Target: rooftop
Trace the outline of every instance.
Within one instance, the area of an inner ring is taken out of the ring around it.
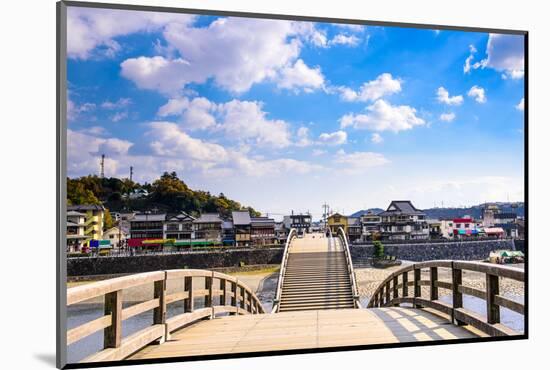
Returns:
[[[197,219],[192,222],[196,223],[221,223],[224,221],[220,218],[219,214],[213,213],[207,213],[203,214]]]
[[[250,225],[251,221],[251,219],[249,211],[233,211],[232,214],[233,224],[236,225]]]
[[[106,209],[101,205],[89,204],[85,204],[83,205],[71,205],[67,206],[67,211],[80,211],[78,212],[85,211],[103,211]]]
[[[165,221],[167,215],[163,214],[136,214],[132,220],[130,221],[132,222],[136,222],[155,221]]]
[[[415,207],[414,206],[411,201],[407,200],[401,200],[397,201],[392,201],[386,211],[379,214],[380,216],[401,215],[401,214],[406,215],[424,215],[425,213]]]

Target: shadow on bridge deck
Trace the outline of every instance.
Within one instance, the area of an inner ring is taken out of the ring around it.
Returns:
[[[301,311],[259,315],[231,316],[207,320],[175,332],[169,341],[159,345],[149,345],[128,359],[146,359],[232,353],[238,353],[332,347],[441,340],[471,338],[478,337],[477,333],[464,327],[454,326],[447,319],[423,309],[393,308],[324,310],[314,311]]]

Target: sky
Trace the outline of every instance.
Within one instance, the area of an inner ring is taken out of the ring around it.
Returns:
[[[69,7],[67,25],[68,117],[68,177],[100,173],[100,155],[105,154],[105,175],[126,178],[132,165],[136,182],[152,182],[164,172],[176,172],[191,188],[223,194],[271,216],[308,211],[318,218],[326,201],[333,211],[349,214],[364,208],[386,208],[392,199],[410,199],[419,209],[437,206],[466,206],[493,201],[524,201],[524,51],[523,36],[456,31],[306,22]]]

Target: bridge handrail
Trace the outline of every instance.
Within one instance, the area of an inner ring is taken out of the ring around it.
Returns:
[[[350,251],[349,246],[346,235],[342,227],[338,227],[337,233],[341,240],[343,245],[347,263],[348,272],[352,284],[352,288],[354,300],[354,305],[358,308],[362,308],[359,299],[359,294],[354,271],[353,264]]]
[[[500,294],[500,279],[505,278],[523,282],[525,278],[524,270],[517,268],[470,261],[435,260],[416,263],[402,268],[394,272],[381,282],[373,294],[366,308],[394,306],[398,306],[404,303],[411,304],[415,307],[427,307],[444,313],[449,316],[452,323],[459,325],[468,324],[492,336],[499,336],[518,335],[518,333],[500,322],[500,308],[504,307],[524,316],[524,303],[507,298]],[[485,274],[486,282],[485,291],[462,284],[463,271],[471,271]],[[486,318],[463,307],[463,294],[476,297],[486,301]],[[452,291],[452,305],[439,301],[439,289],[446,289]],[[451,282],[442,281],[438,279],[438,272],[440,268],[451,269]],[[422,298],[421,286],[429,286],[429,299]],[[423,269],[429,269],[429,280],[423,280],[421,274]],[[413,270],[413,281],[409,281],[408,274]],[[409,286],[413,286],[412,297],[409,293]]]
[[[282,283],[287,264],[288,258],[289,247],[292,240],[296,237],[297,233],[296,229],[292,228],[289,232],[285,245],[281,266],[278,278],[277,288],[275,297],[273,303],[272,313],[278,312],[282,291]]]
[[[251,289],[234,277],[216,271],[190,269],[168,270],[142,273],[100,281],[67,289],[67,306],[104,296],[104,315],[67,331],[67,346],[101,330],[104,332],[104,340],[103,350],[86,358],[81,362],[112,361],[121,360],[149,344],[157,341],[161,343],[168,339],[171,333],[181,328],[206,318],[214,318],[219,313],[240,314],[261,314],[265,313],[260,301]],[[153,299],[122,308],[123,290],[151,283],[155,286]],[[153,322],[151,326],[126,337],[122,338],[122,323],[128,318],[153,310]],[[180,301],[184,301],[184,313],[167,318],[167,305]],[[171,280],[183,280],[183,288],[168,295],[167,284]],[[204,307],[195,309],[194,301],[196,297],[204,297]],[[204,289],[194,289],[196,279],[204,279]],[[215,281],[220,283],[215,288]]]

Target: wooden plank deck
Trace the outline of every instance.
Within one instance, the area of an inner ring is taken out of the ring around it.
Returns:
[[[175,332],[167,342],[159,345],[149,345],[128,359],[147,359],[201,355],[254,352],[361,345],[426,341],[448,339],[459,339],[476,337],[478,333],[468,327],[461,327],[450,324],[449,320],[422,309],[397,308],[349,309],[283,312],[274,314],[235,316],[230,316],[207,320]]]

